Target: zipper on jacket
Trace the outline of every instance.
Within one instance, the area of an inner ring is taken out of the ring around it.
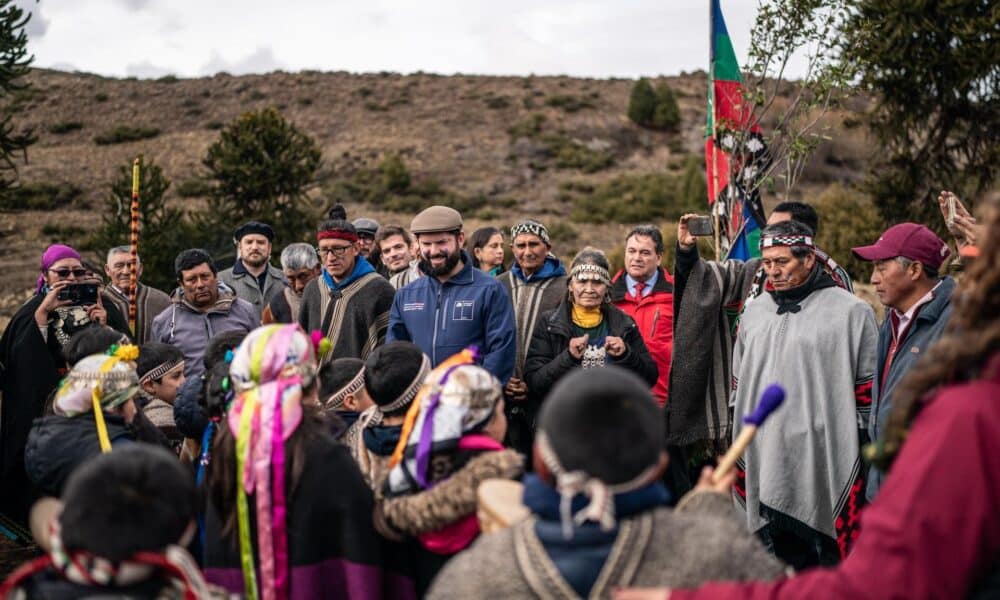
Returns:
[[[436,355],[437,341],[438,325],[442,296],[443,286],[438,290],[437,301],[435,308],[435,312],[434,325],[432,337],[432,344],[431,348],[432,352],[431,361],[433,365],[437,365]]]
[[[651,341],[656,331],[656,326],[658,319],[660,315],[660,307],[657,307],[656,311],[655,311],[651,329],[650,334]]]

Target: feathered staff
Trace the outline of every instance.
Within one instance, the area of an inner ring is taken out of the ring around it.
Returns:
[[[132,195],[130,214],[130,250],[131,258],[129,292],[129,323],[132,333],[136,333],[137,307],[138,259],[139,227],[139,193],[140,171],[140,158],[136,157],[133,164]]]

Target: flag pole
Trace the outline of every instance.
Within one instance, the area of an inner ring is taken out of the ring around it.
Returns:
[[[131,260],[129,290],[129,324],[133,334],[136,334],[137,309],[138,261],[139,226],[139,193],[140,171],[140,158],[136,157],[133,164],[132,181],[132,199],[130,209],[130,250]]]
[[[710,26],[709,36],[710,40],[710,58],[708,88],[712,127],[711,134],[712,162],[712,202],[711,207],[713,219],[714,243],[715,257],[717,261],[720,256],[720,238],[718,210],[717,204],[719,200],[718,187],[718,173],[716,139],[716,130],[717,124],[716,113],[716,101],[714,91],[715,42],[714,35],[714,3],[718,0],[709,0],[710,16],[709,22]]]

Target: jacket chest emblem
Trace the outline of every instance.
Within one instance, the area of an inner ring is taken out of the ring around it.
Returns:
[[[917,346],[912,346],[910,352],[914,354],[919,354],[920,352],[920,348]]]

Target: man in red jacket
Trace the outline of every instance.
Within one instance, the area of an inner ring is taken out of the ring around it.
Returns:
[[[659,370],[659,376],[651,392],[662,407],[666,404],[673,339],[673,277],[660,265],[664,247],[661,233],[654,225],[639,225],[630,231],[625,240],[625,268],[614,276],[610,293],[613,304],[635,319],[645,343]]]

